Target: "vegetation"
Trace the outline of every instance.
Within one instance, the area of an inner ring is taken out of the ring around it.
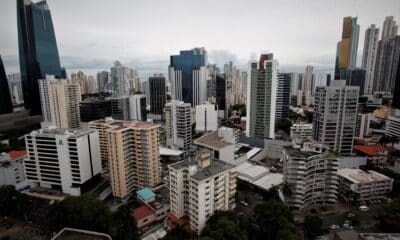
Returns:
[[[311,240],[315,239],[319,236],[323,234],[322,225],[322,220],[320,217],[320,216],[313,214],[315,215],[306,215],[305,219],[304,220],[303,228],[304,234],[306,239],[310,239]]]
[[[240,112],[240,116],[246,116],[246,104],[238,104],[231,106],[230,111],[231,114],[231,111],[238,111]]]
[[[78,197],[67,197],[62,201],[54,203],[50,208],[47,216],[48,226],[52,231],[58,231],[65,227],[79,228],[82,229],[96,231],[110,234],[115,239],[127,240],[130,239],[138,239],[136,222],[130,214],[130,209],[127,207],[120,207],[115,213],[111,213],[109,209],[104,202],[92,195],[89,194]]]
[[[287,134],[290,134],[290,128],[292,125],[292,121],[286,118],[282,118],[284,119],[279,119],[279,121],[276,121],[275,126],[276,132],[277,130],[281,130],[283,131]]]
[[[307,111],[305,109],[304,113],[306,117],[306,119],[308,123],[312,123],[313,119],[313,112]]]
[[[286,239],[284,240],[300,239],[297,233],[292,214],[288,208],[282,203],[275,200],[272,200],[261,203],[254,208],[253,223],[249,231],[251,234],[251,239]]]
[[[176,225],[172,230],[167,233],[167,235],[162,239],[165,240],[175,240],[188,239],[192,239],[194,238],[194,234],[186,230],[184,226],[182,225]]]
[[[246,240],[247,236],[246,232],[238,224],[239,220],[234,212],[217,212],[207,221],[206,226],[202,232],[201,239],[213,239],[218,240],[216,239],[242,240]]]
[[[30,202],[31,203],[26,195],[19,192],[15,190],[15,187],[10,185],[4,185],[0,187],[0,216],[8,216],[23,220],[25,220],[28,212],[31,206]]]
[[[388,212],[380,214],[379,218],[380,220],[380,227],[383,232],[397,232],[400,228],[400,199],[396,199],[391,202]]]

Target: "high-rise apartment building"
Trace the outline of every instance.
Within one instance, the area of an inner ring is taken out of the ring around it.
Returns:
[[[291,90],[290,91],[291,96],[297,96],[298,94],[298,92],[301,88],[299,78],[299,74],[297,72],[288,73],[292,76],[290,76],[291,80],[290,87]]]
[[[388,120],[386,124],[386,135],[400,138],[400,110],[398,109],[393,109],[394,111],[388,116]]]
[[[110,97],[109,99],[111,103],[111,114],[112,118],[119,120],[129,120],[130,116],[130,100],[129,96],[112,96],[114,97]]]
[[[31,115],[36,115],[41,114],[41,106],[39,90],[38,79],[44,79],[46,74],[54,75],[58,78],[65,78],[65,70],[61,68],[53,24],[49,7],[45,1],[34,3],[29,0],[17,0],[17,14],[18,36],[19,56],[20,68],[24,100],[25,109],[29,109]]]
[[[254,138],[274,138],[276,102],[276,93],[278,73],[278,61],[273,59],[273,54],[262,54],[258,62],[251,62],[249,72],[250,73],[247,90],[247,110],[246,135]]]
[[[382,35],[382,39],[378,43],[378,48],[376,56],[376,62],[374,76],[373,91],[389,92],[393,92],[395,86],[398,63],[400,55],[400,36],[397,36],[398,27],[392,16],[390,16],[385,19],[383,26]]]
[[[235,203],[236,183],[236,173],[233,165],[220,161],[211,160],[211,153],[204,149],[199,151],[195,159],[189,159],[169,165],[170,195],[170,210],[173,215],[178,218],[185,216],[190,217],[190,226],[193,231],[200,233],[206,225],[206,221],[217,211],[228,211],[232,210],[236,207]]]
[[[291,87],[290,86],[292,79],[291,80],[292,74],[290,73],[279,73],[278,76],[277,84],[276,101],[276,111],[275,115],[276,119],[278,119],[287,118],[289,114],[289,108],[291,95],[290,94]]]
[[[165,105],[166,101],[166,81],[165,77],[161,74],[154,74],[153,76],[149,78],[148,83],[149,87],[150,103],[150,113],[156,115],[162,115],[163,113],[163,109]]]
[[[308,65],[305,70],[304,77],[304,86],[303,90],[305,102],[306,105],[311,105],[312,103],[312,98],[313,80],[314,77],[313,72],[313,67],[309,65]]]
[[[21,77],[20,73],[11,73],[7,75],[9,82],[10,92],[12,99],[12,103],[18,105],[23,103],[24,102],[23,97],[22,86]]]
[[[88,181],[101,174],[101,164],[99,144],[99,136],[96,130],[71,130],[51,127],[33,131],[29,134],[25,135],[25,139],[28,159],[24,161],[25,174],[28,181],[41,187],[60,190],[64,193],[76,196],[82,195],[87,186]]]
[[[208,102],[206,102],[199,105],[197,105],[195,109],[196,113],[196,125],[195,130],[201,132],[203,132],[214,131],[218,129],[218,111],[215,105]]]
[[[373,89],[374,75],[376,59],[377,50],[378,48],[379,32],[379,28],[376,28],[375,24],[372,24],[365,32],[364,48],[363,49],[362,63],[361,68],[366,70],[365,77],[365,87],[364,89],[360,89],[360,93],[362,91],[367,94],[371,94]]]
[[[357,116],[356,124],[355,137],[362,138],[363,138],[370,135],[370,128],[371,114],[369,113],[358,113]]]
[[[354,68],[356,65],[357,52],[358,48],[359,32],[360,27],[357,23],[357,17],[353,18],[349,16],[343,19],[342,39],[341,40],[337,47],[337,55],[338,63],[335,69],[335,80],[342,79],[346,79],[346,70]]]
[[[113,67],[111,67],[111,82],[112,86],[113,94],[117,96],[121,96],[126,95],[133,91],[134,85],[132,84],[132,80],[134,83],[135,75],[135,71],[127,67],[122,65],[119,61],[116,61]]]
[[[189,103],[185,103],[177,100],[173,100],[167,103],[164,110],[165,111],[166,127],[165,125],[166,137],[166,142],[168,146],[175,147],[181,149],[189,149],[192,143],[191,116],[191,106]]]
[[[352,152],[353,140],[354,140],[357,112],[359,92],[359,86],[346,86],[345,80],[336,80],[331,82],[331,86],[321,87],[317,87],[315,98],[315,110],[313,118],[313,133],[314,139],[328,146],[332,150],[344,154],[348,154]]]
[[[398,109],[400,109],[400,74],[400,54],[399,56],[397,68],[396,78],[395,83],[395,87],[393,93],[392,107]]]
[[[97,84],[98,92],[105,92],[106,90],[107,85],[110,79],[110,73],[106,71],[102,71],[97,73]]]
[[[332,153],[326,152],[326,147],[322,144],[317,142],[305,140],[295,140],[293,146],[284,147],[283,154],[283,173],[285,181],[290,187],[290,194],[283,190],[284,202],[290,207],[298,209],[317,204],[322,205],[331,204],[335,204],[337,201],[339,178],[337,175],[338,167],[338,158]]]
[[[11,96],[10,94],[8,82],[4,67],[1,56],[0,57],[0,114],[4,114],[11,113],[13,112],[13,108],[11,100]]]
[[[98,129],[100,136],[100,149],[102,153],[102,158],[106,158],[105,154],[108,154],[108,163],[113,194],[116,197],[122,199],[127,197],[133,190],[148,187],[152,188],[160,183],[160,179],[159,138],[159,125],[144,122],[111,120],[100,120],[89,123],[89,127]]]
[[[359,94],[360,96],[364,95],[364,92],[366,84],[366,70],[364,69],[358,68],[354,68],[349,70],[348,71],[349,74],[347,79],[346,80],[346,85],[351,86],[358,86],[360,90]]]
[[[79,71],[71,73],[71,75],[70,77],[73,82],[80,85],[80,90],[82,94],[84,94],[88,93],[88,76],[84,74],[85,73],[80,70]]]
[[[228,108],[227,110],[226,105],[226,85],[225,76],[222,74],[217,74],[216,77],[215,83],[216,89],[216,93],[215,97],[216,103],[219,113],[219,117],[223,117],[222,118],[227,115]]]
[[[146,100],[146,95],[142,94],[137,94],[129,96],[129,119],[131,120],[146,121],[147,119]]]
[[[171,83],[171,89],[172,99],[182,101],[186,103],[190,103],[192,107],[194,107],[203,102],[207,101],[207,53],[204,48],[195,48],[193,49],[180,51],[180,55],[174,55],[170,57],[169,74],[169,79]]]
[[[79,84],[73,83],[72,80],[55,80],[52,76],[46,75],[47,78],[39,81],[40,89],[41,102],[43,107],[44,121],[48,121],[55,126],[62,128],[80,128],[80,118],[79,103],[81,99],[80,88]]]

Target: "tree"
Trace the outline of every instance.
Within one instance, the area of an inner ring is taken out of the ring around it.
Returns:
[[[27,196],[15,190],[15,187],[11,185],[5,185],[0,187],[0,215],[3,216],[13,216],[17,218],[25,220],[31,204]]]
[[[284,196],[288,197],[292,195],[293,187],[293,185],[287,182],[285,182],[282,186],[282,188],[281,189]]]
[[[313,112],[307,111],[305,109],[304,114],[306,117],[306,119],[308,123],[312,123],[313,119]]]
[[[217,240],[217,239],[236,240],[246,240],[247,238],[246,232],[241,229],[238,224],[239,220],[234,212],[220,212],[218,211],[208,220],[204,229],[202,232],[201,237],[204,237]]]
[[[379,144],[383,146],[386,146],[389,142],[390,144],[391,140],[389,136],[383,135],[385,136],[382,136],[379,140]]]
[[[281,130],[285,132],[286,134],[290,134],[290,127],[292,126],[292,122],[289,119],[285,118],[281,118],[283,119],[279,119],[279,121],[276,121],[275,125],[275,129],[277,130]]]
[[[289,209],[282,203],[275,200],[270,200],[257,205],[254,209],[252,218],[254,223],[249,231],[252,235],[251,239],[300,239],[296,232],[296,228],[294,222],[293,217]]]
[[[323,234],[322,225],[323,224],[321,218],[317,215],[307,215],[305,218],[303,226],[303,229],[306,239],[310,239],[311,240],[315,239],[319,236]]]
[[[113,238],[113,239],[122,240],[129,240],[138,239],[138,233],[137,224],[134,218],[131,216],[129,207],[125,205],[118,208],[116,212],[112,214],[112,220],[111,229],[110,231]]]
[[[167,235],[162,239],[165,240],[176,240],[187,239],[191,239],[192,237],[192,233],[188,232],[183,225],[179,224],[177,224],[172,230],[167,233]]]

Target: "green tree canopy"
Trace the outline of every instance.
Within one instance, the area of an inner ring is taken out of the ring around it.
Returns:
[[[321,218],[317,215],[307,215],[305,218],[303,226],[303,230],[305,234],[306,239],[310,239],[311,240],[315,239],[323,233],[322,226],[323,223],[322,222]]]
[[[240,228],[239,224],[239,220],[234,212],[224,212],[218,211],[207,221],[206,226],[203,230],[201,236],[206,239],[223,240],[246,240],[247,236],[246,232]]]
[[[15,187],[11,185],[2,185],[4,186],[0,186],[0,216],[13,216],[22,219],[24,218],[26,214],[30,207],[30,202],[27,196],[15,190]]]

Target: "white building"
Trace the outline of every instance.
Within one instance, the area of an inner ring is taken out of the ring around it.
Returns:
[[[336,80],[331,82],[331,86],[317,87],[315,98],[315,107],[313,119],[313,133],[314,139],[328,146],[332,150],[344,154],[348,154],[352,153],[353,142],[355,133],[359,92],[359,86],[346,86],[346,82],[343,80]]]
[[[190,160],[185,160],[168,166],[169,170],[170,188],[170,210],[173,215],[179,219],[184,216],[189,216],[190,220],[190,225],[193,231],[200,233],[205,226],[207,220],[218,210],[223,211],[233,210],[235,206],[236,180],[236,174],[234,166],[224,162],[211,160],[211,154],[205,150],[198,153],[196,159]]]
[[[311,105],[312,103],[312,94],[313,76],[313,67],[309,65],[308,65],[305,70],[304,78],[303,90],[305,98],[305,104],[307,105]]]
[[[196,106],[195,111],[196,115],[195,120],[196,118],[196,126],[195,130],[199,132],[203,132],[214,131],[218,129],[218,111],[216,105],[208,102],[206,102]]]
[[[39,85],[39,89],[41,104],[43,122],[50,123],[52,122],[50,104],[49,90],[48,87],[51,83],[54,83],[58,80],[56,80],[54,75],[46,75],[46,79],[41,79],[38,81]]]
[[[26,179],[31,183],[44,188],[60,189],[63,193],[78,196],[82,194],[81,188],[86,182],[101,173],[101,163],[99,143],[99,136],[97,130],[83,130],[63,129],[51,127],[33,131],[29,134],[25,135],[28,159],[24,163]]]
[[[192,142],[191,114],[191,107],[190,103],[186,103],[176,100],[172,100],[170,103],[166,103],[164,111],[165,111],[166,127],[165,125],[166,137],[166,142],[167,146],[168,146],[185,150],[191,146]]]
[[[396,136],[400,138],[400,110],[394,109],[393,110],[391,114],[389,114],[388,119],[386,125],[386,134],[390,136]]]
[[[130,120],[146,121],[147,120],[146,113],[146,95],[142,94],[136,94],[134,95],[129,97],[129,110]]]
[[[312,124],[304,123],[294,123],[290,128],[290,137],[291,139],[302,138],[308,138],[313,136],[313,126]]]
[[[111,73],[111,79],[113,94],[117,96],[121,96],[126,95],[132,92],[132,87],[134,87],[136,74],[135,75],[135,71],[127,67],[122,65],[119,61],[116,61],[110,71]]]
[[[23,149],[22,151],[12,151],[8,153],[2,153],[0,156],[0,185],[12,185],[19,189],[27,185],[25,179],[23,164],[23,162],[26,157],[26,153]]]
[[[371,24],[371,25],[365,32],[364,48],[363,49],[362,63],[361,67],[366,70],[365,79],[365,86],[364,93],[366,94],[370,94],[372,93],[374,82],[373,84],[375,69],[375,65],[378,46],[379,34],[379,29],[378,27],[377,29],[375,24]]]
[[[329,204],[333,204],[337,202],[337,197],[339,180],[337,175],[338,167],[338,159],[333,153],[327,153],[324,145],[314,141],[294,141],[293,146],[287,147],[284,148],[282,160],[283,160],[283,173],[285,181],[288,185],[290,190],[287,193],[283,188],[280,194],[286,204],[291,207],[300,209],[307,206],[317,204],[322,205]]]
[[[359,138],[363,138],[369,136],[370,134],[370,128],[371,114],[369,113],[358,113],[357,116],[356,129],[355,133],[355,137]]]
[[[367,172],[359,169],[353,169],[345,168],[338,171],[340,187],[340,191],[341,195],[345,198],[349,198],[351,193],[355,193],[359,194],[358,200],[361,201],[380,198],[384,197],[386,194],[390,193],[393,187],[393,179],[386,176],[377,172],[371,170]]]

